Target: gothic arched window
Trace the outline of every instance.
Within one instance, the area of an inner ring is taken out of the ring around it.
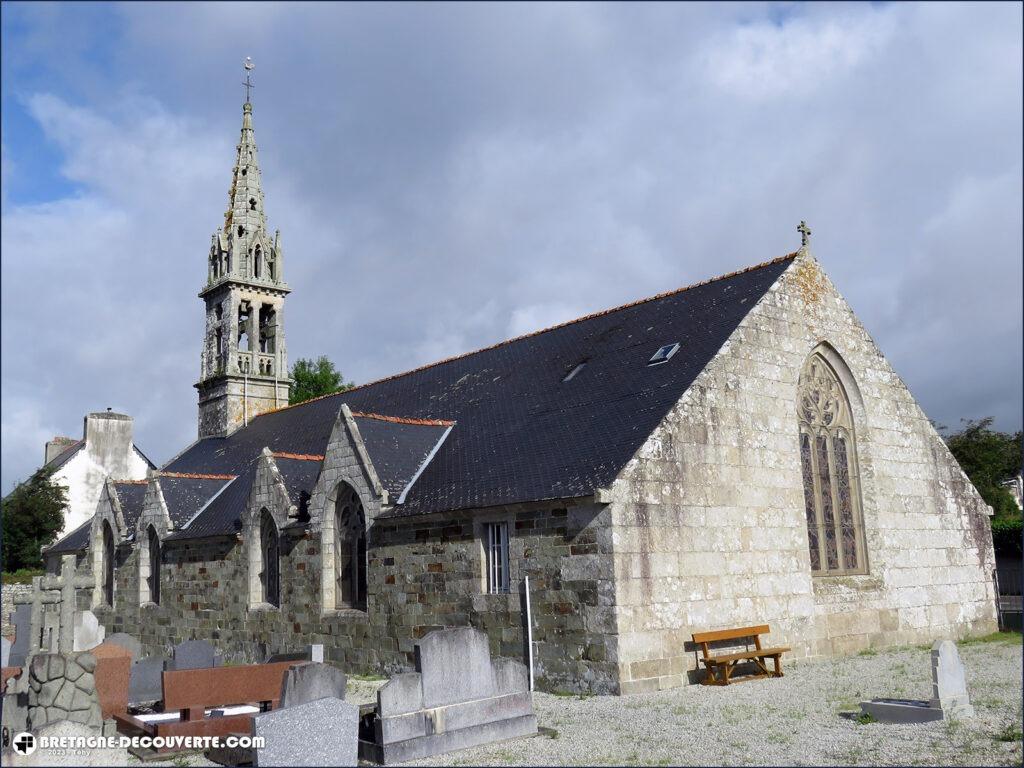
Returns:
[[[362,503],[354,488],[344,483],[338,491],[334,515],[334,552],[335,608],[349,608],[366,609],[367,580],[365,515]]]
[[[805,509],[812,572],[817,575],[867,573],[857,458],[850,401],[835,371],[821,354],[815,352],[809,357],[800,377],[797,407]]]
[[[259,538],[262,568],[260,574],[261,592],[262,602],[274,606],[280,606],[280,581],[279,538],[276,524],[270,512],[265,509],[261,513]]]
[[[102,599],[104,605],[113,607],[114,579],[114,568],[115,548],[113,532],[109,522],[104,520],[102,531]]]
[[[149,572],[147,578],[147,584],[149,592],[149,601],[155,604],[159,604],[160,600],[160,581],[161,559],[161,549],[159,536],[156,531],[155,527],[151,525],[148,529],[148,540]]]

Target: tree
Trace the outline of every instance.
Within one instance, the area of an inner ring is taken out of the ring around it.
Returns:
[[[341,373],[326,356],[320,356],[315,361],[303,358],[296,360],[291,370],[291,377],[294,381],[289,400],[289,404],[294,404],[306,401],[312,398],[348,390],[355,386],[350,382],[345,382]]]
[[[34,473],[28,481],[21,483],[2,502],[2,551],[3,567],[6,572],[25,568],[42,568],[41,548],[52,543],[64,524],[64,512],[67,502],[67,488],[52,479],[53,469],[44,467]]]
[[[1019,430],[1016,434],[1000,432],[991,429],[993,419],[989,417],[977,421],[965,420],[961,430],[945,438],[949,448],[982,497],[994,509],[994,520],[1021,520],[1021,511],[1003,482],[1010,479],[1020,473],[1022,460],[1022,434]]]

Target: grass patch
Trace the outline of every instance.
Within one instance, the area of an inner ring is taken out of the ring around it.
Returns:
[[[875,723],[878,721],[874,716],[867,712],[861,712],[858,716],[854,718],[854,721],[861,725],[865,725]]]
[[[387,676],[376,674],[352,674],[347,677],[352,680],[364,682],[373,682],[384,681],[388,679]]]
[[[965,639],[960,641],[961,646],[993,643],[1014,644],[1020,645],[1022,642],[1022,633],[1018,631],[1004,631],[991,633],[987,635]]]
[[[1024,738],[1024,733],[1020,724],[1011,722],[993,736],[994,740],[1001,742],[1021,742]]]
[[[868,648],[861,651],[857,654],[860,657],[870,657],[878,655],[878,651],[872,648]]]
[[[7,585],[18,584],[30,584],[33,577],[45,575],[45,571],[41,569],[31,569],[24,568],[9,572],[3,572],[0,576],[0,583]]]

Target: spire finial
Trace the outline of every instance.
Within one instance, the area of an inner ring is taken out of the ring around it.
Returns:
[[[805,221],[801,220],[800,224],[798,225],[797,230],[801,235],[801,250],[807,250],[809,246],[809,242],[812,232]]]
[[[251,88],[254,87],[251,81],[250,75],[255,66],[250,56],[245,58],[244,64],[244,68],[246,71],[246,80],[244,84],[246,88],[246,104],[251,103]]]

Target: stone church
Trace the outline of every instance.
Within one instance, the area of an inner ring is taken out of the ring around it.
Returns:
[[[78,596],[111,632],[131,632],[153,654],[187,638],[209,639],[230,660],[249,661],[323,642],[328,658],[350,672],[392,673],[412,666],[414,641],[435,628],[472,625],[488,632],[494,653],[523,659],[529,620],[536,680],[543,689],[622,694],[683,686],[697,662],[688,642],[692,631],[770,623],[772,644],[790,644],[794,658],[849,654],[863,649],[984,633],[996,630],[990,512],[911,395],[810,251],[806,226],[797,253],[290,407],[283,303],[288,293],[280,235],[268,233],[250,103],[245,104],[224,223],[212,237],[202,298],[207,319],[198,392],[198,439],[142,482],[106,481],[92,520],[49,548],[50,561],[76,552],[94,587]],[[529,616],[523,586],[529,577]]]

